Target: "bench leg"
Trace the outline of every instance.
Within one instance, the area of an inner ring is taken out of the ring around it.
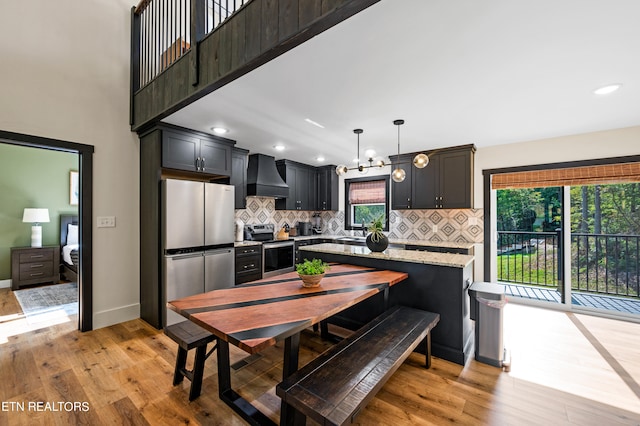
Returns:
[[[203,345],[196,348],[196,353],[194,362],[193,373],[193,378],[190,389],[189,400],[192,401],[200,396],[203,378],[204,366],[206,358],[206,345]]]
[[[177,385],[183,382],[184,376],[182,372],[185,369],[187,357],[187,351],[179,346],[178,349],[176,363],[174,372],[173,385]]]
[[[429,332],[425,338],[425,342],[426,348],[425,347],[426,359],[426,367],[428,370],[431,366],[431,333]]]

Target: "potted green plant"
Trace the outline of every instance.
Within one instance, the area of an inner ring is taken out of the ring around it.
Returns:
[[[304,287],[316,287],[320,285],[320,282],[324,276],[326,271],[330,269],[330,266],[325,262],[320,259],[312,259],[310,262],[308,259],[304,259],[303,263],[296,264],[296,270],[302,281]]]
[[[369,232],[370,232],[366,239],[366,243],[368,248],[373,252],[381,252],[385,250],[388,246],[388,240],[387,236],[383,234],[383,232],[385,221],[384,216],[380,216],[374,219],[373,220],[368,228]]]

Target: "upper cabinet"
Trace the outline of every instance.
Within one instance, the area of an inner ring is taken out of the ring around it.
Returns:
[[[214,175],[225,176],[231,176],[231,151],[233,144],[224,139],[213,136],[208,137],[173,130],[163,132],[162,147],[162,167],[167,168]]]
[[[232,169],[229,183],[235,187],[235,209],[246,209],[247,184],[247,175],[248,155],[249,151],[239,148],[233,147],[231,155]]]
[[[278,210],[316,210],[316,168],[314,167],[288,160],[277,160],[276,167],[283,180],[289,185],[289,197],[275,200],[275,208]]]
[[[338,191],[339,179],[335,171],[336,166],[332,165],[317,167],[317,197],[315,210],[326,211],[338,211]]]
[[[441,149],[429,155],[430,161],[424,169],[418,169],[413,166],[411,161],[416,153],[389,157],[393,162],[397,161],[406,162],[402,166],[407,173],[404,181],[400,183],[392,182],[392,209],[397,210],[406,209],[473,208],[473,161],[475,150],[474,145],[465,145],[456,147]]]

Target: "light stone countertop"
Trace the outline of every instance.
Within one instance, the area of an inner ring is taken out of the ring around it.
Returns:
[[[234,247],[240,247],[253,246],[260,245],[263,243],[259,241],[244,240],[246,241],[238,242],[234,242]]]
[[[472,263],[475,256],[468,255],[420,251],[388,248],[382,253],[372,252],[366,247],[349,245],[325,243],[300,247],[300,250],[306,251],[359,257],[363,257],[387,260],[427,264],[432,265],[463,268]]]
[[[419,246],[424,246],[448,248],[461,249],[472,249],[476,243],[468,242],[459,242],[439,241],[419,240],[389,239],[389,244],[395,244]],[[343,235],[317,234],[309,236],[296,236],[292,237],[295,241],[299,241],[322,238],[323,239],[330,239],[339,240],[337,239],[348,237]]]

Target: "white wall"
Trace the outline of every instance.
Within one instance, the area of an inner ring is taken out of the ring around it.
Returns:
[[[94,267],[93,292],[94,329],[139,317],[139,148],[138,139],[128,125],[129,95],[130,9],[134,2],[122,0],[87,0],[83,1],[61,0],[33,0],[29,1],[3,1],[0,5],[0,55],[2,62],[0,69],[0,129],[86,144],[94,146],[94,216],[116,216],[116,228],[96,228],[94,218],[93,263]]]

